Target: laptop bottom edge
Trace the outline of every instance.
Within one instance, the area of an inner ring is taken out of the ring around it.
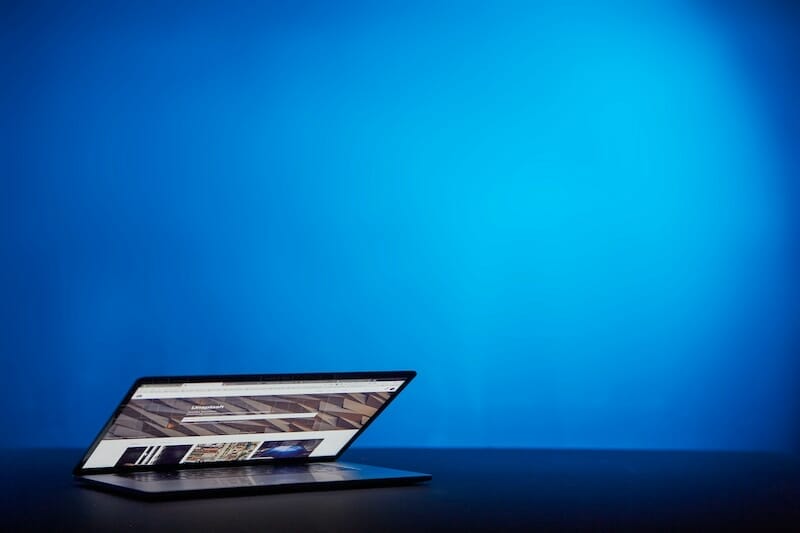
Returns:
[[[88,488],[93,488],[148,500],[190,498],[311,491],[348,489],[353,488],[384,487],[415,484],[431,480],[430,474],[350,463],[326,463],[337,467],[338,471],[260,474],[257,467],[241,468],[242,472],[218,477],[198,478],[189,475],[184,479],[150,479],[146,477],[133,475],[105,474],[75,476],[76,481]],[[191,471],[214,474],[217,469],[211,468]]]

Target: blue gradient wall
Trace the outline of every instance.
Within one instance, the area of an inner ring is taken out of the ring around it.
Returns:
[[[415,368],[421,377],[363,438],[370,445],[798,449],[797,242],[798,112],[793,96],[798,69],[798,10],[776,4],[632,3],[365,3],[66,5],[21,3],[2,7],[2,305],[0,397],[6,422],[4,445],[86,445],[131,382],[138,375]]]

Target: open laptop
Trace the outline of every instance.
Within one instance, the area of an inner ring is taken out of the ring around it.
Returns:
[[[174,496],[224,492],[292,490],[414,483],[431,479],[431,475],[337,461],[342,454],[408,384],[417,373],[411,371],[388,372],[162,377],[141,378],[135,382],[73,472],[74,476],[82,482],[141,496]]]

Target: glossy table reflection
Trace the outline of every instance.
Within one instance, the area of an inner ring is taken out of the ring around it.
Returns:
[[[433,473],[434,480],[419,486],[222,497],[158,502],[140,501],[79,486],[73,482],[70,471],[81,451],[65,449],[4,450],[1,457],[4,485],[0,529],[174,531],[363,531],[461,529],[501,530],[543,528],[597,529],[695,527],[749,527],[754,529],[782,525],[800,529],[800,463],[796,457],[767,454],[695,452],[569,451],[473,449],[353,449],[344,456],[345,460]]]

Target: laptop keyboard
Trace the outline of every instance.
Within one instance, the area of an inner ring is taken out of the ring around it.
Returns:
[[[134,472],[118,474],[140,481],[188,480],[263,475],[298,474],[332,472],[354,469],[333,464],[321,463],[312,463],[299,465],[267,465],[232,467],[207,468],[151,472]]]

